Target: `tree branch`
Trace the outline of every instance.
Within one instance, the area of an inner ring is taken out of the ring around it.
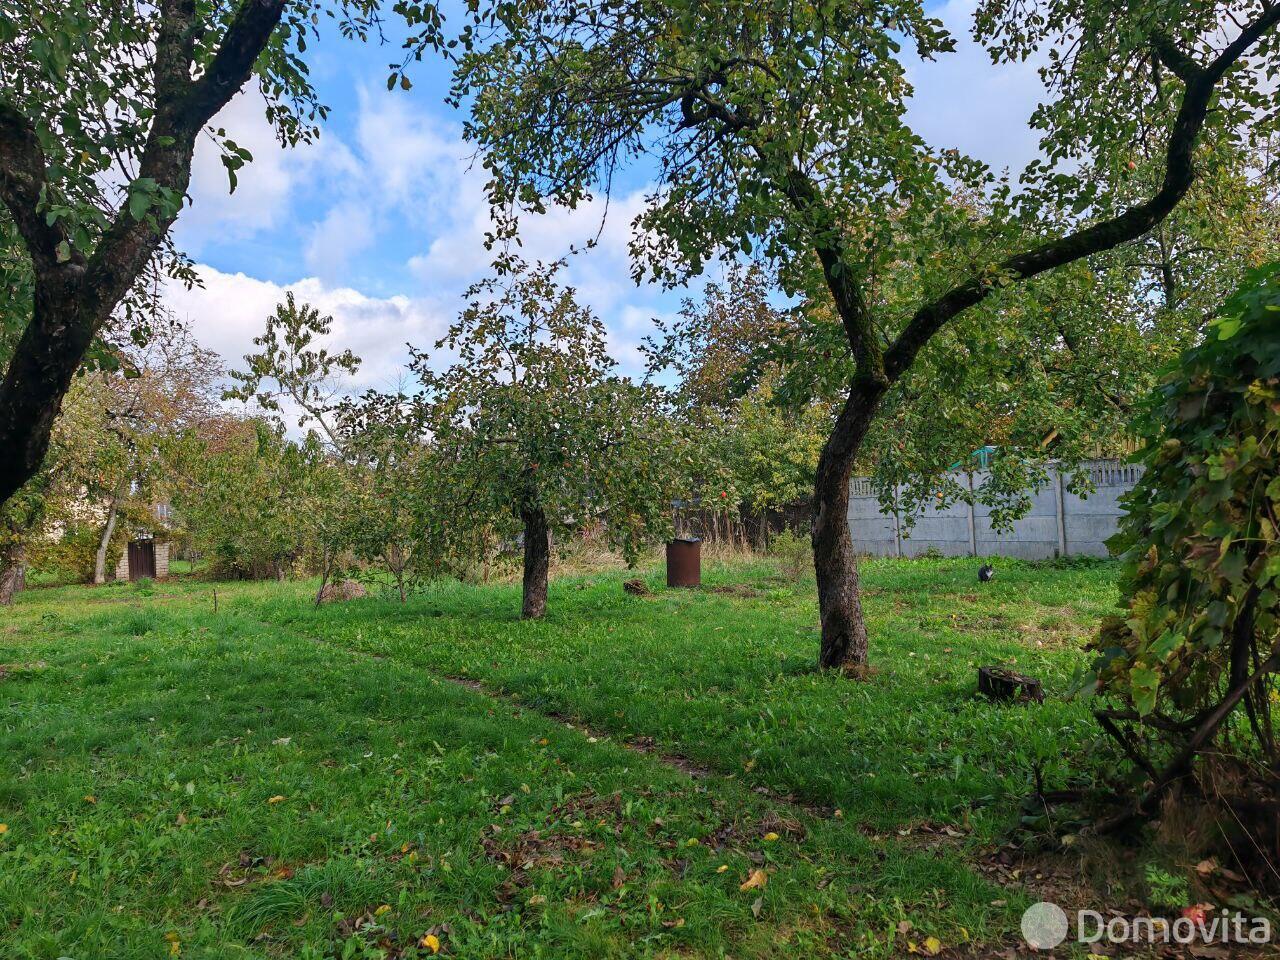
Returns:
[[[1112,218],[1011,257],[996,265],[996,275],[1020,281],[1141,237],[1168,216],[1187,193],[1194,179],[1193,151],[1199,138],[1216,85],[1230,68],[1280,20],[1280,3],[1263,9],[1262,13],[1208,65],[1199,69],[1186,85],[1166,150],[1166,173],[1160,190],[1150,198]],[[994,288],[994,278],[988,275],[976,275],[920,307],[885,355],[885,370],[891,381],[896,379],[910,367],[920,350],[950,319],[988,297]]]
[[[838,224],[834,223],[820,192],[809,177],[794,168],[787,176],[783,189],[793,208],[812,219],[815,233],[813,244],[855,360],[857,376],[887,388],[880,342],[873,326],[871,312],[861,285],[855,277],[845,257],[843,241]]]
[[[1158,30],[1151,37],[1152,46],[1159,61],[1185,84],[1190,85],[1200,76],[1204,68],[1191,57],[1182,51],[1171,38]]]
[[[0,197],[9,211],[32,259],[37,274],[43,274],[55,268],[58,262],[58,247],[67,239],[59,221],[49,224],[40,210],[42,194],[47,185],[46,174],[47,163],[34,126],[23,113],[6,101],[0,98]]]
[[[190,79],[198,21],[194,0],[166,0],[162,7],[161,27],[157,37],[155,69],[156,101],[155,117],[139,165],[139,179],[148,179],[180,199],[188,187],[196,137],[213,115],[244,85],[284,11],[285,0],[244,0],[228,29],[207,71],[197,80]],[[127,291],[178,214],[175,208],[161,216],[134,218],[126,205],[117,215],[97,247],[89,264],[90,284],[100,304],[113,305]]]
[[[188,123],[194,124],[194,134],[233,97],[249,79],[254,65],[279,23],[285,9],[285,0],[245,0],[239,11],[229,26],[218,51],[204,74],[194,82],[182,108]]]

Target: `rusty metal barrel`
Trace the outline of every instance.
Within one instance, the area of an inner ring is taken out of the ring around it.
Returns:
[[[701,541],[697,538],[679,538],[666,543],[667,587],[699,587],[701,582]]]

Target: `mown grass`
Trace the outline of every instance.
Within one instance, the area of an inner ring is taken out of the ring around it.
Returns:
[[[887,956],[933,948],[982,951],[1013,936],[1027,893],[993,887],[970,865],[975,852],[1013,822],[1036,768],[1052,783],[1085,766],[1095,733],[1084,706],[1063,700],[1081,638],[1115,599],[1111,566],[1061,569],[1006,563],[993,584],[978,586],[972,561],[879,562],[864,571],[877,675],[863,684],[812,670],[817,633],[810,585],[784,582],[768,562],[713,568],[702,591],[665,591],[651,570],[652,598],[625,595],[616,572],[556,580],[545,622],[519,622],[517,587],[441,585],[403,605],[381,597],[315,609],[306,584],[216,584],[194,582],[28,591],[0,627],[0,820],[0,956],[17,958],[202,957],[369,957],[430,955],[429,933],[445,954],[464,957]],[[1043,706],[995,706],[974,698],[974,667],[980,662],[1008,662],[1043,679],[1050,697]],[[700,779],[619,743],[636,737],[709,768],[716,775]],[[955,841],[927,848],[913,842],[919,827],[954,826]],[[468,677],[509,698],[495,700],[444,678]],[[755,870],[765,870],[764,887],[739,889]],[[589,723],[591,738],[553,717]]]

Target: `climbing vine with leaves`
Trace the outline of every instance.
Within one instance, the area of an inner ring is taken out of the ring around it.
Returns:
[[[1139,456],[1146,473],[1127,499],[1127,517],[1111,545],[1123,552],[1122,613],[1105,621],[1094,644],[1098,656],[1086,683],[1114,702],[1097,715],[1149,779],[1149,786],[1129,815],[1150,811],[1162,795],[1190,773],[1205,773],[1203,757],[1212,748],[1217,765],[1226,760],[1239,773],[1275,788],[1279,755],[1272,710],[1280,691],[1280,536],[1280,263],[1251,272],[1245,284],[1230,298],[1200,344],[1186,352],[1155,392],[1141,428],[1147,444]]]

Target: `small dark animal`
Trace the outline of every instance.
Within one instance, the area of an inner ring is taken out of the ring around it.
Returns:
[[[995,570],[990,564],[985,564],[978,570],[978,577],[979,581],[984,583],[993,580],[995,576]]]
[[[651,596],[652,592],[645,582],[640,579],[633,579],[624,582],[623,587],[624,591],[631,595],[640,596]]]

